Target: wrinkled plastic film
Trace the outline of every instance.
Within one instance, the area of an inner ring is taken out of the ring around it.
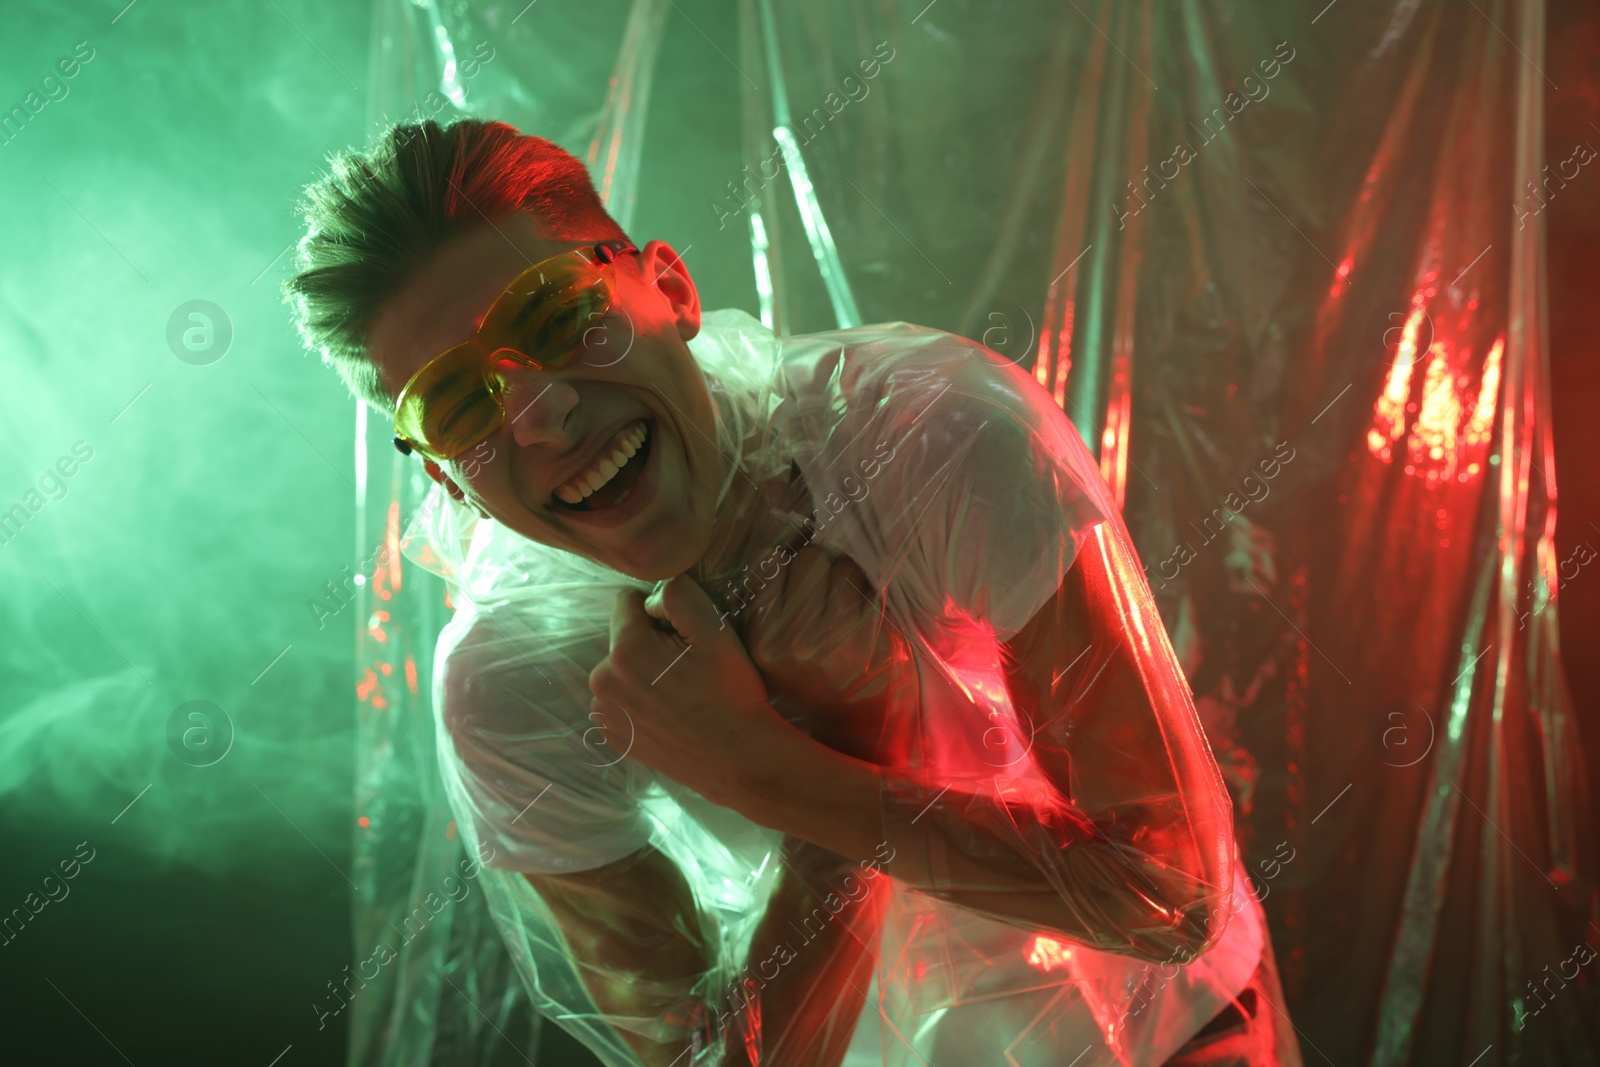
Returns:
[[[759,32],[772,102],[772,135],[783,158],[793,195],[818,272],[827,290],[836,324],[843,328],[859,325],[862,321],[830,228],[807,170],[804,155],[794,133],[782,61],[769,0],[753,0],[759,16]],[[748,18],[749,8],[741,7],[741,14]]]
[[[817,3],[772,11],[794,112],[813,113],[881,40],[897,52],[804,146],[806,167],[864,320],[906,319],[981,337],[1028,367],[1097,448],[1104,414],[1077,399],[1106,394],[1123,251],[1136,256],[1126,516],[1239,809],[1236,825],[1249,876],[1235,868],[1232,901],[1259,892],[1270,915],[1291,1011],[1318,1049],[1337,1061],[1368,1059],[1378,1030],[1389,1061],[1451,1054],[1462,1018],[1512,1020],[1539,1007],[1518,983],[1566,953],[1584,926],[1582,901],[1553,903],[1543,870],[1564,887],[1593,885],[1585,788],[1557,654],[1555,592],[1570,562],[1554,559],[1542,344],[1522,360],[1524,385],[1500,394],[1509,256],[1520,220],[1537,233],[1543,201],[1517,185],[1511,141],[1528,119],[1507,109],[1516,69],[1537,52],[1523,36],[1529,3],[1462,12],[1442,3],[1331,9],[1309,30],[1303,12],[1157,8],[1138,26],[1099,5],[1023,5],[1006,33],[984,12],[918,4],[905,11]],[[1130,980],[1062,937],[1028,933],[927,893],[902,892],[884,911],[879,972],[858,1025],[882,1043],[874,1063],[992,1062],[1000,1049],[1044,1062],[1083,1022],[1121,1031]],[[490,65],[470,87],[494,92],[496,113],[581,150],[599,101],[575,98],[571,85],[603,86],[610,66],[585,52],[620,39],[621,21],[536,6],[503,35],[515,43],[537,22],[544,52]],[[785,181],[761,194],[772,320],[793,334],[837,323]],[[1502,476],[1487,460],[1503,406],[1520,404],[1531,487],[1509,510],[1529,531],[1517,558],[1516,626],[1498,627],[1489,582],[1500,575],[1493,533],[1477,529]],[[1533,1026],[1505,1029],[1483,1064],[1561,1052],[1587,1009],[1558,997]],[[400,912],[439,866],[422,853],[447,845],[447,816],[423,836],[414,879],[397,863],[357,878]],[[437,989],[441,1032],[474,1010],[418,964],[413,1033],[428,1033]],[[1144,75],[1162,87],[1150,97],[1148,171],[1127,167],[1128,87]],[[405,737],[385,724],[363,765],[397,794],[404,790]],[[696,114],[681,144],[713,149],[734,137]],[[932,691],[958,687],[918,651],[904,664]],[[393,818],[373,821],[392,859],[413,831]],[[1471,894],[1485,876],[1505,885],[1497,912],[1483,913]],[[1497,802],[1489,804],[1486,752],[1504,747]],[[375,472],[370,530],[383,526],[389,504]],[[1157,963],[1130,983],[1146,993],[1175,970]],[[391,696],[404,688],[399,658],[373,689]],[[761,1018],[775,1049],[783,1029],[772,1004]],[[1498,702],[1496,648],[1513,646]],[[872,731],[848,730],[838,743],[878,745]],[[1033,714],[1013,692],[1017,739]],[[451,966],[475,967],[471,947],[456,943]],[[429,622],[388,601],[397,618],[426,631]],[[1441,976],[1492,976],[1468,989]]]
[[[668,8],[664,0],[635,0],[631,8],[598,126],[585,159],[606,210],[625,231],[632,225],[650,97],[654,82],[654,72]]]
[[[728,1054],[772,1065],[861,1052],[856,1028],[873,978],[886,1023],[918,1041],[877,1051],[877,1062],[900,1062],[964,1040],[967,1018],[1021,1026],[1042,989],[1081,1006],[1054,1022],[1102,1049],[1084,1062],[1134,1062],[1175,1049],[1241,989],[1261,955],[1260,913],[1235,907],[1227,801],[1180,678],[1096,471],[1072,426],[1025,373],[962,339],[898,324],[780,342],[743,313],[717,312],[691,344],[717,401],[720,448],[739,461],[722,487],[715,547],[697,577],[770,673],[773,705],[822,742],[885,767],[883,847],[854,866],[750,823],[625,758],[628,726],[591,717],[587,673],[608,653],[609,605],[619,588],[646,586],[599,565],[526,540],[449,502],[425,512],[405,551],[451,575],[460,609],[439,642],[436,692],[442,767],[454,809],[485,856],[488,897],[536,1008],[617,1064]],[[851,627],[796,631],[762,591],[784,566],[804,570],[801,553],[849,566]],[[1234,954],[1184,987],[1141,988],[1149,964],[1185,960],[1231,931]],[[848,684],[844,700],[821,707],[801,671],[783,670],[785,651]],[[639,864],[652,871],[652,907],[630,898],[611,869]],[[985,965],[951,984],[926,980],[932,960]],[[1081,553],[1098,565],[1080,590],[1067,578]],[[1077,959],[1072,970],[1040,971],[1050,952]],[[948,1021],[918,1024],[932,1002]]]

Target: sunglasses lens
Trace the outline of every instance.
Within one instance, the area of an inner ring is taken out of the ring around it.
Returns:
[[[497,400],[480,382],[475,388],[459,390],[448,402],[439,404],[430,414],[429,440],[437,443],[436,448],[444,458],[454,458],[486,439],[501,425],[505,411]]]
[[[404,436],[420,442],[439,459],[450,459],[473,447],[495,431],[503,420],[503,409],[484,377],[484,353],[473,346],[463,345],[430,364],[409,386],[398,413],[397,425]]]
[[[612,293],[606,277],[590,269],[558,286],[543,286],[515,308],[499,334],[484,330],[500,346],[514,349],[526,355],[530,364],[543,369],[558,369],[572,362],[584,348],[586,340],[599,334],[601,325],[611,305]]]

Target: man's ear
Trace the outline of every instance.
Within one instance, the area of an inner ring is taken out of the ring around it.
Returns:
[[[677,253],[665,242],[657,240],[648,242],[641,252],[638,265],[643,274],[644,283],[661,294],[674,315],[679,335],[685,342],[698,334],[701,322],[701,309],[697,289],[686,267]]]
[[[478,502],[468,502],[462,488],[431,459],[422,456],[424,468],[429,477],[441,485],[452,498],[458,502],[467,503],[483,518],[490,518],[488,513]]]
[[[423,466],[429,477],[444,487],[447,492],[451,497],[459,502],[465,502],[465,492],[431,459],[423,457]]]

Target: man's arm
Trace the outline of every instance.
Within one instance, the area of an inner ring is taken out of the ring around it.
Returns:
[[[717,964],[716,940],[698,910],[692,892],[675,862],[651,846],[605,866],[572,874],[523,874],[548,908],[567,943],[574,968],[601,1014],[612,1018],[616,1031],[647,1067],[679,1065],[693,1033],[705,1030],[700,998],[707,993],[706,976]],[[650,1035],[615,1024],[627,1019],[656,1031]]]
[[[865,1001],[876,961],[883,914],[889,898],[889,882],[873,865],[866,868],[792,836],[786,839],[777,884],[753,938],[748,965],[740,975],[743,996],[726,1010],[738,1013],[737,1025],[727,1027],[746,1039],[738,1048],[730,1036],[728,1067],[836,1067],[843,1060]]]
[[[736,988],[711,988],[706,979],[717,963],[711,932],[704,929],[689,888],[675,862],[649,847],[607,866],[574,874],[523,874],[551,912],[568,945],[571,960],[600,1014],[621,1019],[658,1020],[666,1033],[658,1040],[620,1026],[616,1031],[646,1066],[681,1064],[692,1033],[723,1033],[726,1067],[832,1067],[842,1061],[870,984],[888,886],[883,876],[795,838],[787,840],[777,883]]]
[[[1003,649],[1005,682],[1030,747],[1026,760],[993,777],[950,781],[875,766],[792,736],[768,743],[782,758],[746,762],[749,777],[721,800],[754,820],[855,859],[865,859],[887,840],[896,853],[884,869],[907,886],[1010,922],[1050,928],[1100,949],[1162,961],[1181,951],[1198,953],[1220,936],[1230,878],[1231,812],[1192,710],[1188,691],[1154,609],[1139,585],[1133,555],[1107,525],[1088,539],[1054,596]]]
[[[1028,759],[1060,796],[1028,805],[946,796],[917,821],[928,828],[907,845],[970,833],[969,826],[988,827],[1003,849],[944,847],[938,857],[952,886],[968,885],[968,906],[1016,908],[1016,894],[986,901],[981,887],[1028,879],[1073,921],[1054,925],[1097,947],[1169,960],[1174,953],[1197,953],[1222,932],[1231,868],[1231,809],[1158,614],[1144,592],[1135,557],[1108,523],[1089,538],[1054,596],[1002,650],[1006,686]],[[898,819],[892,804],[885,818],[907,830],[904,808],[928,792],[913,790],[900,797]]]
[[[457,642],[442,647],[437,668],[441,711],[462,788],[457,817],[473,821],[480,839],[495,846],[500,866],[520,871],[548,910],[561,938],[546,950],[564,954],[602,1019],[646,1066],[685,1065],[689,1034],[707,1028],[699,1000],[716,980],[719,945],[711,918],[702,914],[678,864],[650,844],[650,825],[638,801],[649,782],[639,770],[601,746],[626,747],[625,720],[588,716],[586,677],[599,641],[574,630],[559,643],[528,642],[529,622],[505,608],[460,624]],[[582,1012],[581,998],[561,1008]]]

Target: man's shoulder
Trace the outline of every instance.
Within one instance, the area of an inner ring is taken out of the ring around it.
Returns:
[[[434,664],[439,710],[445,724],[454,733],[469,722],[482,723],[534,705],[545,707],[588,706],[587,674],[605,656],[603,621],[541,633],[534,629],[539,620],[526,613],[502,606],[480,610],[462,607],[441,632],[435,651]]]
[[[492,621],[485,615],[464,606],[458,610],[441,632],[436,646],[434,663],[435,681],[439,695],[439,710],[447,724],[454,728],[473,705],[481,702],[492,675],[503,668],[504,657],[496,646]]]
[[[797,392],[819,394],[838,389],[849,406],[876,410],[885,405],[897,408],[909,405],[919,410],[938,399],[943,407],[930,410],[949,415],[980,413],[985,417],[1012,420],[1028,426],[1060,415],[1060,410],[1027,371],[975,341],[954,333],[901,321],[794,336],[783,340],[785,372]]]
[[[843,351],[858,359],[894,363],[940,358],[997,360],[1001,358],[970,339],[942,330],[903,321],[893,321],[792,336],[781,339],[785,362],[806,358],[822,352]]]
[[[1112,513],[1095,462],[1061,406],[1027,371],[973,340],[911,324],[893,323],[801,337],[794,396],[798,397],[795,438],[805,444],[803,471],[837,549],[853,556],[910,619],[937,629],[958,615],[981,617],[1006,638],[1020,630],[1057,587],[1083,536]]]

